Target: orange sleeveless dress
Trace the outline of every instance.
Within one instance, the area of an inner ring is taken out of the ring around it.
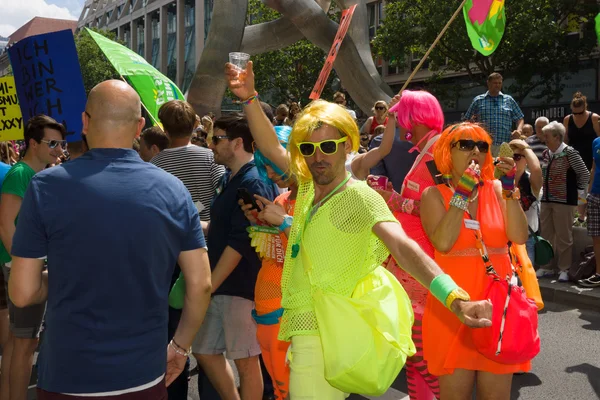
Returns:
[[[504,374],[529,371],[531,367],[530,362],[510,365],[502,364],[490,360],[479,353],[472,342],[470,328],[461,323],[459,319],[440,302],[430,294],[427,299],[423,322],[424,357],[432,374],[439,376],[453,373],[455,369],[463,369],[489,372],[497,374]],[[445,273],[449,274],[459,286],[468,292],[472,300],[482,300],[487,281],[482,259],[477,249],[474,231],[466,228],[463,223],[458,238],[450,253],[446,254],[435,251],[435,260]],[[511,268],[507,245],[508,241],[501,209],[492,181],[486,181],[479,190],[477,219],[480,223],[483,239],[488,251],[492,264],[499,275],[503,277],[511,273]],[[453,193],[451,189],[445,185],[436,185],[443,197],[447,210]],[[465,220],[470,218],[465,211]]]

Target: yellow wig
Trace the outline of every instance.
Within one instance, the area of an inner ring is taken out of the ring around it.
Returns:
[[[308,141],[313,132],[324,124],[331,126],[337,129],[342,137],[347,136],[352,145],[352,151],[357,152],[359,145],[359,131],[355,121],[350,115],[347,110],[336,104],[321,100],[317,100],[310,103],[297,118],[295,122],[290,136],[290,140],[288,148],[291,157],[290,164],[291,172],[298,178],[299,182],[303,182],[313,179],[305,159],[300,153],[297,145],[302,142]]]
[[[451,175],[453,167],[451,153],[451,148],[454,143],[461,139],[470,139],[476,141],[485,141],[490,147],[485,159],[484,164],[480,166],[482,180],[490,180],[494,179],[494,171],[493,160],[491,150],[492,139],[488,132],[481,126],[473,123],[466,122],[458,124],[452,125],[443,131],[440,138],[435,145],[435,149],[433,154],[435,163],[440,173],[444,175]]]

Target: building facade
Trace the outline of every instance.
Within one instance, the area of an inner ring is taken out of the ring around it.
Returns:
[[[156,68],[171,79],[185,93],[189,87],[202,52],[212,13],[213,0],[86,0],[78,22],[78,29],[86,27],[111,31],[130,48],[142,56]]]

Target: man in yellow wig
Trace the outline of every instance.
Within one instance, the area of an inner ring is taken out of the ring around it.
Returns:
[[[352,179],[344,166],[347,154],[359,148],[359,132],[356,123],[344,108],[336,104],[320,100],[310,103],[296,119],[286,151],[279,143],[272,125],[261,109],[255,89],[252,61],[242,73],[229,63],[225,72],[231,91],[241,100],[256,144],[263,154],[283,171],[289,171],[297,177],[299,188],[294,218],[287,216],[283,210],[265,201],[266,205],[261,212],[262,219],[286,232],[289,238],[282,280],[282,305],[284,312],[281,321],[279,339],[292,342],[290,356],[290,399],[343,400],[347,394],[333,386],[325,379],[323,354],[318,321],[315,314],[313,294],[316,290],[350,297],[359,281],[380,266],[390,252],[401,266],[431,291],[433,295],[446,305],[469,327],[491,327],[491,303],[487,301],[471,302],[466,292],[458,287],[414,241],[409,239],[380,196],[364,182]]]

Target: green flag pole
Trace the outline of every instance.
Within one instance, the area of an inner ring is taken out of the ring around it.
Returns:
[[[428,57],[431,52],[439,42],[445,33],[452,23],[457,17],[462,10],[464,6],[468,0],[463,0],[462,2],[435,40],[422,58],[405,83],[400,91],[401,92],[406,89],[406,88],[420,69]]]

